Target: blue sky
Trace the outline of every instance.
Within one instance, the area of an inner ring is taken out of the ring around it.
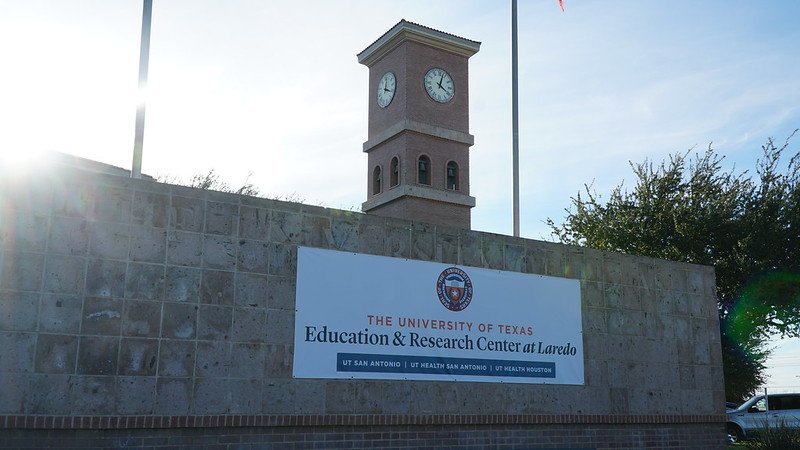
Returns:
[[[268,1],[154,0],[143,171],[153,175],[171,175],[184,180],[213,168],[232,186],[249,179],[267,195],[295,195],[311,203],[357,211],[366,197],[366,156],[361,151],[367,128],[367,69],[354,56],[402,18],[482,42],[481,51],[470,59],[470,128],[476,142],[471,151],[471,194],[478,199],[472,215],[474,229],[506,234],[511,233],[510,1],[487,0],[286,2]],[[545,219],[562,220],[572,197],[588,182],[602,195],[622,181],[633,181],[628,161],[657,160],[695,147],[701,152],[711,141],[730,166],[751,169],[767,136],[781,141],[800,125],[800,27],[800,1],[675,0],[599,1],[565,0],[566,12],[561,11],[556,0],[519,1],[520,77],[521,235],[536,239],[550,239]],[[124,167],[130,167],[135,113],[141,0],[0,0],[0,155],[30,155],[43,150],[57,150]]]

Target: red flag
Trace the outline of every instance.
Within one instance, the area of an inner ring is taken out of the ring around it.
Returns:
[[[563,0],[558,0],[560,6],[562,10],[563,13],[565,10],[563,2]]]

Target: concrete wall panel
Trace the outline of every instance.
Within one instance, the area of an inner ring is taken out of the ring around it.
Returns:
[[[721,413],[724,395],[712,268],[611,253],[430,224],[181,187],[66,169],[60,176],[0,177],[0,244],[0,376],[14,383],[0,383],[0,413],[17,414],[219,415],[224,414],[517,414],[676,415]],[[584,386],[292,379],[295,284],[298,245],[571,278],[581,280],[586,380]]]

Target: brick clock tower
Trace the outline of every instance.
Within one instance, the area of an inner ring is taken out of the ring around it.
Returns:
[[[402,20],[358,55],[358,62],[369,67],[369,102],[368,139],[362,146],[368,157],[368,196],[362,207],[363,212],[384,216],[414,220],[469,229],[471,224],[471,208],[475,206],[475,198],[469,195],[469,148],[475,141],[469,132],[468,59],[480,49],[480,43]]]

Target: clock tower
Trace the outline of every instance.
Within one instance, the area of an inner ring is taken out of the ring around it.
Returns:
[[[468,59],[480,49],[480,43],[410,22],[402,20],[358,55],[358,61],[369,68],[368,140],[362,146],[368,157],[368,200],[362,204],[362,210],[367,213],[470,229],[470,211],[475,205],[475,198],[469,195],[469,148],[475,141],[469,132]]]

